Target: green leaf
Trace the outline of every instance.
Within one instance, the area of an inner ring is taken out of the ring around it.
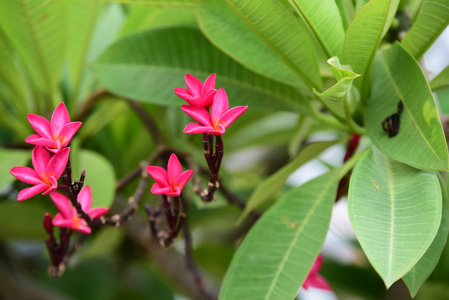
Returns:
[[[361,75],[361,79],[356,83],[357,87],[361,88],[362,96],[368,94],[369,75],[376,51],[380,43],[390,5],[390,0],[371,0],[361,8],[347,29],[343,50],[343,62],[353,67],[354,72]]]
[[[243,212],[242,213],[237,223],[240,223],[251,211],[255,209],[275,195],[284,185],[289,176],[302,165],[318,156],[320,154],[325,150],[342,141],[340,140],[335,140],[331,141],[327,141],[312,143],[304,147],[302,151],[287,164],[279,170],[259,184],[250,197]]]
[[[4,201],[0,202],[0,239],[5,239],[9,238],[14,239],[31,239],[42,240],[46,235],[42,224],[44,216],[47,211],[45,208],[36,203],[30,203],[34,200],[32,199],[25,202],[13,201]]]
[[[328,57],[339,56],[341,55],[345,33],[341,16],[335,0],[323,0],[319,1],[301,0],[289,0],[292,5],[295,9],[305,20],[312,30],[325,51]]]
[[[191,73],[203,80],[212,73],[217,73],[217,86],[226,88],[231,105],[249,105],[251,109],[308,111],[306,104],[300,93],[296,89],[253,73],[234,61],[211,45],[198,30],[185,27],[156,29],[125,37],[107,50],[95,64],[95,69],[102,84],[111,91],[124,97],[147,102],[166,105],[178,105],[184,102],[174,94],[173,88],[185,86],[184,77],[186,73]]]
[[[24,62],[31,77],[33,83],[40,92],[46,93],[47,97],[51,96],[56,87],[62,71],[64,48],[65,18],[64,15],[65,7],[65,3],[48,3],[44,0],[13,0],[9,1],[0,1],[0,25],[16,50]]]
[[[267,0],[263,1],[255,0],[226,0],[230,5],[248,24],[295,73],[308,87],[320,89],[322,85],[315,49],[312,41],[306,29],[290,11],[277,0]]]
[[[224,300],[245,299],[259,299],[282,300],[295,298],[298,290],[306,278],[323,244],[328,229],[339,178],[335,173],[327,173],[327,174],[312,180],[299,187],[292,190],[267,211],[253,227],[245,238],[234,256],[223,283],[220,294],[220,299]]]
[[[433,91],[444,88],[449,86],[449,66],[448,66],[430,82],[430,86]]]
[[[334,75],[337,81],[337,83],[322,93],[314,92],[322,102],[329,112],[330,112],[340,119],[344,121],[347,117],[351,119],[351,115],[347,116],[347,111],[352,111],[351,107],[355,108],[356,100],[353,96],[354,91],[353,88],[353,81],[360,76],[360,75],[353,72],[349,66],[342,66],[339,61],[338,57],[333,57],[328,60],[328,64],[331,65]]]
[[[197,16],[199,25],[201,30],[208,39],[216,46],[224,52],[244,66],[253,71],[274,80],[305,89],[305,85],[284,62],[245,22],[238,14],[226,4],[224,0],[208,0],[197,3]]]
[[[420,58],[449,24],[449,4],[447,0],[425,0],[422,5],[416,20],[411,28],[407,33],[402,42],[405,49],[411,53],[416,59]]]
[[[10,149],[0,148],[0,174],[2,174],[0,177],[0,191],[8,184],[14,181],[15,179],[9,172],[13,167],[18,166],[23,166],[30,160],[31,156],[31,151],[15,149]]]
[[[178,25],[188,25],[195,26],[196,22],[194,10],[192,7],[176,7],[152,6],[134,5],[129,7],[129,13],[127,14],[126,21],[121,31],[122,36],[137,32],[155,28],[168,27]]]
[[[183,6],[193,6],[196,1],[199,1],[197,0],[88,0],[94,2],[94,1],[99,2],[111,2],[128,4],[133,5],[148,5],[167,6],[172,6],[176,7]],[[62,1],[60,0],[51,0],[54,1]]]
[[[374,144],[384,153],[394,159],[418,168],[428,170],[448,170],[448,151],[444,135],[433,96],[423,73],[418,64],[411,55],[404,50],[398,42],[390,49],[380,52],[377,57],[372,76],[372,94],[366,110],[365,123],[368,135]],[[401,99],[403,103],[403,111],[400,117],[400,128],[398,134],[390,139],[382,127],[382,122],[398,110],[398,103]]]
[[[351,223],[361,245],[370,262],[382,278],[387,288],[404,275],[418,262],[433,241],[441,221],[441,190],[435,173],[422,171],[390,159],[375,148],[371,150],[361,158],[354,169],[350,182],[348,201],[348,210]]]
[[[395,18],[399,5],[401,1],[399,0],[391,0],[390,6],[388,12],[384,28],[382,35],[382,37],[384,37],[390,28]]]
[[[113,202],[115,194],[115,173],[113,167],[108,160],[107,160],[101,155],[95,152],[88,150],[81,150],[77,158],[70,157],[73,161],[72,166],[73,173],[72,174],[73,179],[79,179],[82,170],[86,170],[85,185],[89,185],[91,187],[92,195],[92,207],[110,207]]]
[[[124,236],[124,231],[117,228],[106,227],[101,230],[88,245],[85,251],[81,252],[80,255],[75,257],[76,262],[74,263],[78,264],[87,260],[91,260],[97,258],[104,258],[111,254],[115,252],[120,245],[123,240]]]
[[[409,290],[412,297],[415,297],[420,287],[430,275],[438,263],[447,241],[449,229],[449,206],[447,193],[445,185],[440,176],[440,181],[443,199],[442,208],[442,217],[440,226],[436,236],[431,245],[424,255],[412,269],[402,278]]]

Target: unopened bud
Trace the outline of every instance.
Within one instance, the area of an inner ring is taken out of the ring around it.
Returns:
[[[48,213],[46,213],[43,220],[43,226],[47,233],[51,236],[53,235],[53,231],[52,216]]]

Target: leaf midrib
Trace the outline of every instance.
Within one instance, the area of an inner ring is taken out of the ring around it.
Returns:
[[[270,297],[274,290],[275,284],[278,281],[285,264],[290,256],[293,249],[300,235],[303,231],[308,221],[315,211],[317,207],[321,204],[323,199],[329,188],[333,185],[333,181],[331,179],[325,189],[320,193],[318,197],[319,201],[316,201],[314,205],[310,209],[306,215],[301,225],[298,229],[283,258],[279,266],[267,293],[264,299],[266,300],[270,300],[269,296]]]

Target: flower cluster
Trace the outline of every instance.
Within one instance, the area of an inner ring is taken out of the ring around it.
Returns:
[[[69,161],[70,148],[68,146],[72,138],[82,124],[81,122],[71,122],[66,106],[62,102],[55,110],[52,115],[50,121],[41,116],[33,114],[28,114],[27,118],[37,134],[33,134],[27,137],[25,142],[34,145],[31,158],[33,168],[24,166],[14,167],[9,172],[19,180],[29,184],[34,185],[20,191],[16,200],[22,201],[28,199],[41,193],[44,195],[50,194],[51,198],[60,212],[52,219],[50,215],[46,214],[44,221],[44,227],[48,232],[51,227],[48,223],[50,219],[53,226],[65,227],[88,234],[92,231],[84,219],[78,217],[78,213],[74,207],[72,207],[72,202],[65,196],[55,191],[62,186],[58,185],[58,181],[65,171]],[[84,211],[93,219],[97,218],[105,214],[109,210],[106,208],[100,208],[90,209],[92,199],[90,187],[86,186],[79,193],[76,199],[79,203]],[[67,185],[66,189],[71,189]]]

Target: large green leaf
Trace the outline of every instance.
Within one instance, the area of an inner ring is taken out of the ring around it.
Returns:
[[[340,140],[334,140],[332,141],[327,141],[312,143],[308,145],[295,157],[287,164],[279,170],[259,184],[250,197],[244,210],[241,215],[238,222],[240,222],[252,211],[264,203],[279,191],[284,185],[289,176],[302,165],[314,158],[328,148],[342,141]]]
[[[249,105],[251,109],[263,109],[268,110],[275,109],[306,111],[306,104],[300,93],[294,88],[256,74],[246,69],[212,46],[198,30],[186,27],[179,28],[168,28],[151,30],[125,37],[107,50],[95,64],[95,68],[101,82],[111,91],[121,96],[142,101],[168,105],[178,105],[184,103],[173,92],[173,88],[185,86],[184,75],[189,72],[203,80],[212,73],[217,73],[217,86],[226,88],[231,105]]]
[[[438,263],[447,241],[449,229],[449,208],[448,197],[445,184],[440,175],[440,181],[443,199],[442,208],[442,217],[440,226],[436,236],[431,245],[424,255],[414,267],[402,278],[409,290],[412,297],[415,297],[420,287],[430,275]]]
[[[89,185],[91,187],[92,195],[92,207],[110,207],[113,202],[115,194],[115,174],[113,166],[101,155],[95,152],[88,150],[81,150],[77,157],[71,157],[72,161],[73,179],[78,179],[82,170],[86,170],[85,185]]]
[[[330,112],[343,121],[347,118],[351,118],[352,108],[355,108],[356,101],[354,94],[353,81],[361,75],[355,73],[347,66],[342,66],[339,61],[338,57],[333,57],[328,60],[328,62],[331,67],[337,83],[322,93],[314,92],[322,102],[328,111]]]
[[[193,6],[196,1],[199,1],[197,0],[91,0],[89,1],[104,2],[112,2],[128,4],[137,5],[148,5],[167,6],[172,6],[176,7],[183,6]],[[60,0],[52,0],[55,1],[62,1]]]
[[[312,180],[297,188],[290,191],[262,216],[245,238],[234,256],[223,283],[220,294],[220,299],[224,300],[245,299],[254,299],[277,300],[294,299],[299,288],[305,279],[319,253],[328,230],[331,214],[339,179],[334,172]]]
[[[13,167],[18,166],[24,166],[31,158],[31,152],[26,150],[0,148],[0,174],[2,174],[0,177],[0,191],[9,183],[15,180],[13,176],[8,173]]]
[[[393,47],[378,54],[373,70],[372,83],[372,95],[367,107],[365,117],[365,123],[368,134],[375,145],[383,152],[394,159],[418,168],[429,170],[448,170],[448,151],[442,127],[439,118],[435,102],[425,77],[418,64],[411,55],[404,50],[398,42]],[[398,134],[391,138],[382,130],[382,122],[398,110],[398,103],[401,99],[403,103],[403,111],[400,117],[400,128]]]
[[[335,0],[323,0],[319,1],[301,0],[289,0],[292,5],[296,10],[305,20],[312,30],[325,51],[328,57],[339,56],[341,55],[345,33],[341,16]]]
[[[47,211],[45,207],[36,202],[37,199],[30,199],[23,202],[9,200],[0,202],[0,240],[8,238],[13,239],[31,239],[42,240],[46,235],[45,231],[42,224],[44,216]]]
[[[13,0],[9,1],[0,1],[0,25],[8,37],[14,47],[24,62],[36,88],[40,91],[46,93],[47,97],[51,96],[56,87],[62,71],[64,48],[65,18],[64,16],[65,8],[65,3],[60,2],[56,3],[48,3],[44,0]]]
[[[226,4],[224,0],[207,0],[197,3],[197,16],[199,25],[202,31],[211,42],[234,59],[246,67],[255,72],[275,80],[294,86],[305,88],[304,84],[276,53],[252,30],[238,14]]]
[[[382,278],[388,289],[397,280],[406,274],[421,258],[432,242],[438,230],[440,224],[442,207],[441,202],[441,190],[435,173],[422,171],[390,159],[375,148],[371,151],[368,151],[358,162],[351,177],[348,198],[348,208],[350,220],[359,241],[370,262]]]
[[[433,91],[444,88],[449,86],[449,66],[448,66],[430,82],[430,86]]]
[[[267,0],[263,1],[255,0],[226,0],[232,8],[236,10],[248,24],[296,74],[300,78],[311,88],[321,89],[322,84],[319,72],[316,53],[313,43],[306,29],[290,11],[277,0]]]
[[[373,0],[365,4],[357,14],[347,29],[343,50],[343,63],[350,65],[357,74],[361,74],[361,79],[356,82],[356,87],[361,87],[362,95],[368,94],[367,87],[369,82],[371,66],[375,56],[376,51],[380,43],[383,31],[386,21],[390,5],[390,0]]]
[[[449,24],[449,4],[447,0],[425,0],[422,5],[416,20],[402,41],[403,46],[407,50],[417,59],[419,59]]]

